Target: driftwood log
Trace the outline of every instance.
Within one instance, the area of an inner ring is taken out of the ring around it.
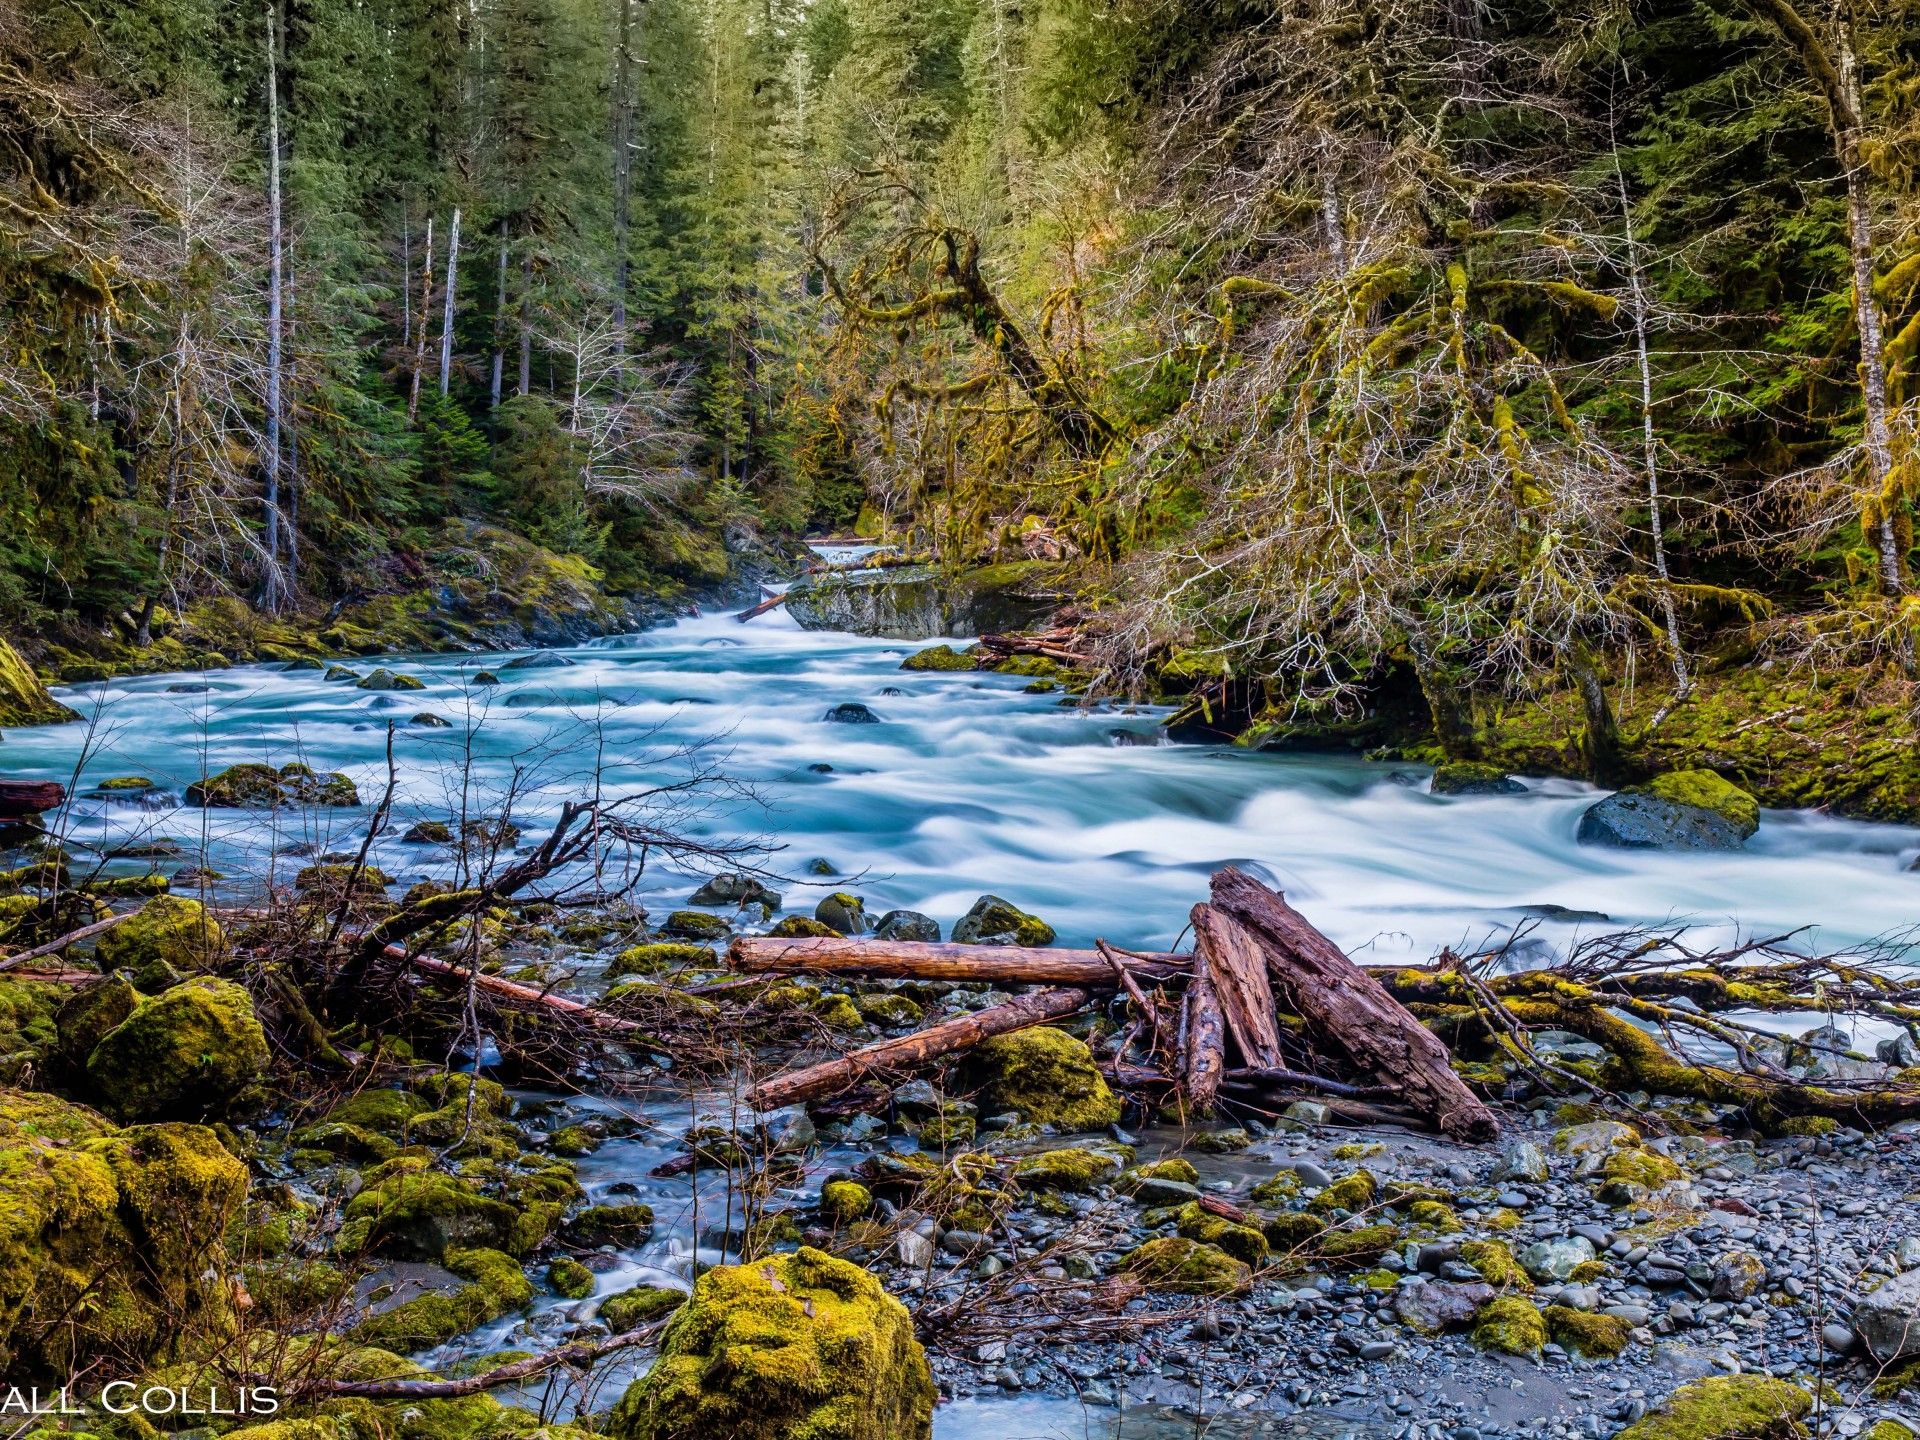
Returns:
[[[1179,1089],[1187,1104],[1197,1113],[1206,1114],[1214,1108],[1226,1067],[1224,1017],[1208,953],[1203,949],[1195,951],[1191,977],[1183,993],[1178,1048],[1180,1066]]]
[[[1445,1044],[1416,1020],[1373,976],[1362,970],[1277,893],[1232,866],[1212,877],[1212,904],[1260,940],[1268,965],[1289,1009],[1304,1018],[1313,1034],[1337,1045],[1362,1073],[1398,1086],[1404,1102],[1455,1140],[1479,1142],[1494,1139],[1500,1131],[1497,1119],[1454,1073]]]
[[[743,972],[871,978],[890,978],[989,984],[1016,983],[1062,985],[1109,992],[1120,984],[1113,961],[1098,950],[894,941],[823,937],[794,939],[743,937],[734,939],[727,954],[730,967]],[[1188,955],[1159,952],[1138,956],[1126,953],[1126,968],[1139,980],[1157,983],[1190,968]]]
[[[832,1060],[772,1078],[752,1088],[747,1098],[753,1110],[772,1110],[838,1093],[875,1074],[913,1071],[942,1056],[970,1047],[986,1039],[1074,1014],[1090,1003],[1093,996],[1085,989],[1057,988],[1033,992],[1002,1004],[945,1021],[915,1033],[871,1045]]]
[[[66,798],[65,788],[57,782],[45,781],[0,780],[0,819],[15,820],[39,815],[60,806]]]
[[[1227,1027],[1241,1055],[1243,1065],[1260,1071],[1283,1067],[1274,996],[1268,978],[1268,961],[1257,938],[1228,914],[1209,905],[1194,905],[1190,914],[1196,937],[1196,963],[1204,956],[1210,970]]]
[[[736,614],[735,619],[743,624],[782,605],[789,598],[787,592],[780,592],[769,596]]]

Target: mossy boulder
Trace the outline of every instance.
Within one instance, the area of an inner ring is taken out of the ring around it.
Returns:
[[[448,1250],[440,1263],[467,1283],[451,1293],[428,1293],[361,1320],[348,1332],[354,1341],[399,1350],[416,1350],[445,1342],[491,1320],[528,1306],[535,1291],[516,1260],[490,1249]]]
[[[396,1138],[403,1136],[412,1117],[432,1108],[431,1102],[409,1091],[383,1088],[369,1088],[346,1098],[326,1113],[327,1121],[358,1127]]]
[[[1029,1190],[1047,1189],[1079,1193],[1092,1190],[1113,1180],[1121,1170],[1121,1162],[1114,1156],[1098,1151],[1076,1148],[1062,1148],[1019,1158],[1012,1169],[1015,1184]]]
[[[939,644],[916,652],[902,661],[900,669],[910,671],[967,671],[975,668],[975,656],[969,651],[960,651],[948,644]]]
[[[1152,1288],[1181,1294],[1228,1295],[1245,1288],[1251,1278],[1251,1267],[1215,1246],[1179,1236],[1166,1236],[1147,1241],[1121,1258],[1118,1269],[1139,1279]]]
[[[11,727],[62,723],[80,718],[77,712],[55,700],[37,674],[4,638],[0,638],[0,726]]]
[[[197,976],[154,996],[141,998],[128,1017],[102,1036],[85,1061],[87,1084],[109,1113],[126,1120],[232,1118],[245,1110],[271,1059],[266,1040],[248,993],[232,981]]]
[[[1012,945],[1032,947],[1053,944],[1056,932],[1044,921],[999,896],[981,895],[968,912],[955,925],[951,936],[953,943]]]
[[[891,1029],[903,1029],[919,1026],[925,1018],[922,1007],[906,995],[890,992],[855,995],[854,1003],[863,1019],[868,1023]]]
[[[1506,1295],[1489,1302],[1476,1318],[1472,1334],[1474,1343],[1484,1349],[1517,1356],[1530,1357],[1538,1354],[1548,1339],[1547,1322],[1540,1309],[1529,1300],[1516,1295]]]
[[[1611,1359],[1621,1354],[1632,1340],[1632,1327],[1626,1319],[1610,1315],[1585,1312],[1565,1306],[1547,1307],[1545,1318],[1550,1338],[1579,1359]]]
[[[1269,1250],[1268,1243],[1260,1230],[1213,1213],[1203,1208],[1199,1202],[1190,1202],[1180,1207],[1176,1217],[1176,1228],[1181,1236],[1215,1246],[1234,1257],[1256,1267],[1265,1263]]]
[[[648,1285],[642,1285],[608,1298],[599,1308],[599,1318],[612,1333],[621,1334],[673,1312],[688,1300],[687,1293],[678,1290]]]
[[[1058,563],[1043,561],[1017,561],[957,572],[921,565],[875,570],[836,572],[803,577],[789,589],[786,610],[804,629],[826,629],[894,639],[927,639],[939,636],[969,636],[1025,629],[1047,617],[1062,601]]]
[[[1735,850],[1759,828],[1759,806],[1754,796],[1707,769],[1666,772],[1643,786],[1632,787],[1599,801],[1581,815],[1576,838],[1582,843],[1625,848],[1652,848],[1682,850]]]
[[[87,1057],[106,1034],[127,1019],[138,1006],[141,996],[124,976],[114,975],[72,993],[54,1013],[55,1049],[66,1070],[77,1076],[83,1072]],[[0,1010],[4,1010],[16,987],[11,985],[0,987]],[[0,1037],[0,1045],[11,1051],[18,1042],[9,1037]]]
[[[837,934],[852,936],[864,934],[869,928],[862,898],[847,892],[836,892],[822,898],[815,907],[814,918]]]
[[[731,930],[728,922],[720,917],[699,911],[682,909],[671,912],[661,927],[661,933],[678,940],[689,941],[716,941],[725,939]]]
[[[1813,1395],[1797,1386],[1765,1375],[1711,1376],[1683,1385],[1654,1410],[1619,1433],[1615,1440],[1797,1440],[1806,1433],[1799,1422],[1813,1409]]]
[[[432,1167],[426,1154],[408,1151],[366,1172],[365,1187],[347,1204],[335,1249],[342,1254],[362,1250],[403,1259],[437,1260],[454,1250],[495,1249],[522,1255],[531,1247],[514,1204],[488,1195],[466,1179]]]
[[[634,1247],[651,1238],[655,1223],[654,1210],[644,1203],[594,1204],[584,1208],[565,1225],[565,1236],[572,1243],[585,1246]]]
[[[1450,795],[1502,795],[1525,793],[1525,785],[1509,776],[1503,767],[1480,762],[1454,762],[1437,766],[1430,784],[1430,793],[1437,796]]]
[[[1086,1043],[1060,1030],[1040,1026],[990,1038],[976,1047],[969,1058],[969,1073],[980,1088],[983,1113],[1018,1111],[1029,1124],[1052,1124],[1063,1130],[1093,1130],[1118,1122],[1122,1105],[1106,1084]]]
[[[874,1204],[872,1192],[865,1186],[852,1180],[831,1180],[822,1185],[819,1207],[822,1217],[837,1225],[843,1225],[862,1218],[870,1212]]]
[[[811,917],[793,914],[785,916],[767,932],[770,938],[838,938],[839,933],[829,926]]]
[[[569,1256],[560,1256],[551,1261],[547,1268],[547,1282],[555,1293],[564,1298],[580,1299],[592,1295],[596,1285],[594,1273],[585,1265]]]
[[[101,935],[96,942],[96,959],[103,970],[127,969],[136,971],[161,963],[181,972],[206,969],[223,949],[225,936],[219,924],[198,900],[160,894],[146,901],[140,910]]]
[[[426,688],[425,683],[412,676],[382,667],[374,670],[355,682],[356,688],[372,691],[420,691]]]
[[[360,798],[352,780],[340,771],[321,776],[304,764],[294,763],[279,768],[252,762],[234,765],[188,785],[184,793],[186,804],[208,808],[273,808],[294,804],[326,806],[357,806]]]
[[[147,1357],[177,1338],[216,1329],[224,1322],[229,1291],[223,1237],[243,1205],[247,1172],[208,1129],[189,1125],[150,1125],[117,1130],[96,1112],[44,1095],[0,1090],[0,1371],[11,1383],[65,1379],[96,1358]]]
[[[1324,1213],[1339,1209],[1357,1213],[1372,1205],[1378,1190],[1377,1178],[1368,1170],[1362,1167],[1323,1188],[1308,1204],[1311,1209]]]
[[[1602,1182],[1600,1197],[1611,1205],[1637,1205],[1682,1178],[1684,1173],[1679,1165],[1665,1156],[1644,1147],[1627,1146],[1613,1149],[1606,1157],[1599,1172]]]
[[[651,942],[630,947],[618,954],[608,965],[605,974],[610,979],[633,975],[652,975],[671,968],[711,968],[718,964],[716,953],[707,946],[684,942]]]
[[[1315,1253],[1327,1262],[1351,1265],[1372,1264],[1400,1241],[1399,1232],[1391,1225],[1377,1224],[1351,1229],[1327,1229],[1314,1240]]]
[[[613,1412],[609,1432],[614,1440],[694,1440],[722,1436],[735,1440],[928,1440],[936,1394],[931,1372],[907,1311],[867,1271],[807,1246],[790,1253],[705,1272],[661,1339],[661,1354],[647,1375],[629,1387]]]
[[[1461,1245],[1461,1259],[1497,1289],[1531,1293],[1534,1287],[1533,1280],[1505,1242],[1490,1239],[1469,1241]]]
[[[422,820],[412,825],[401,837],[402,843],[415,844],[450,844],[453,839],[452,831],[445,822],[436,820]]]

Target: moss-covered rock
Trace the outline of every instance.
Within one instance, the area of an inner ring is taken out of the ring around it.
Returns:
[[[671,1313],[685,1303],[688,1298],[686,1292],[650,1285],[642,1285],[608,1298],[599,1308],[599,1318],[613,1334],[622,1334]]]
[[[1182,1236],[1213,1246],[1255,1267],[1265,1263],[1269,1250],[1266,1239],[1260,1230],[1233,1221],[1204,1209],[1197,1201],[1181,1206],[1176,1216],[1176,1227]]]
[[[1290,1169],[1283,1169],[1268,1179],[1255,1185],[1250,1192],[1250,1197],[1256,1204],[1268,1206],[1286,1205],[1300,1194],[1302,1188],[1298,1173]]]
[[[1530,1357],[1538,1354],[1547,1341],[1548,1336],[1546,1320],[1539,1308],[1530,1301],[1517,1295],[1506,1295],[1489,1302],[1477,1316],[1471,1338],[1481,1348],[1512,1355]]]
[[[1682,1386],[1646,1416],[1620,1432],[1616,1440],[1795,1440],[1806,1433],[1799,1423],[1813,1408],[1813,1395],[1786,1381],[1764,1376],[1711,1376]]]
[[[427,1293],[357,1322],[348,1334],[357,1342],[410,1351],[445,1342],[495,1318],[523,1308],[531,1302],[535,1291],[516,1260],[490,1249],[447,1250],[440,1263],[467,1283],[452,1293]]]
[[[420,691],[426,688],[425,683],[413,676],[380,667],[356,681],[356,688],[373,691]]]
[[[998,896],[983,894],[953,928],[952,937],[953,943],[1018,945],[1030,947],[1051,945],[1056,937],[1053,928],[1044,921]]]
[[[931,1373],[907,1312],[868,1272],[816,1250],[804,1247],[745,1265],[715,1268],[704,1273],[663,1337],[660,1356],[646,1376],[632,1385],[615,1408],[609,1432],[616,1440],[692,1440],[722,1436],[736,1440],[928,1440],[935,1394]]]
[[[1545,1318],[1550,1338],[1579,1359],[1610,1359],[1620,1354],[1632,1340],[1632,1327],[1627,1320],[1615,1316],[1585,1312],[1565,1306],[1554,1305],[1546,1309]]]
[[[772,938],[838,938],[839,932],[811,917],[789,913],[766,932]]]
[[[164,964],[182,972],[206,969],[219,955],[226,941],[221,927],[198,900],[161,894],[145,902],[140,910],[100,936],[96,943],[96,958],[103,970],[128,969],[137,971],[154,964]]]
[[[570,1299],[585,1298],[593,1293],[596,1284],[594,1273],[585,1265],[571,1257],[561,1256],[551,1261],[547,1268],[547,1282],[557,1295]]]
[[[1052,1124],[1063,1130],[1095,1130],[1119,1121],[1121,1101],[1109,1090],[1085,1042],[1052,1027],[1040,1026],[992,1037],[976,1047],[969,1058],[969,1074],[980,1089],[985,1114],[1015,1110],[1029,1123]]]
[[[126,1019],[102,1036],[84,1063],[88,1086],[110,1113],[127,1120],[230,1118],[243,1112],[251,1102],[253,1089],[264,1075],[270,1058],[265,1036],[246,991],[230,981],[197,976],[152,997],[143,997]]]
[[[1490,1239],[1470,1241],[1461,1246],[1461,1259],[1476,1270],[1487,1282],[1504,1291],[1531,1292],[1534,1288],[1532,1279],[1505,1242]]]
[[[1510,777],[1503,767],[1479,762],[1454,762],[1437,766],[1430,784],[1430,793],[1437,795],[1499,795],[1525,793],[1525,785]]]
[[[1326,1222],[1319,1217],[1302,1212],[1283,1211],[1262,1217],[1260,1228],[1271,1252],[1277,1254],[1290,1254],[1303,1251],[1317,1242],[1327,1229]]]
[[[1327,1229],[1314,1242],[1315,1253],[1327,1262],[1351,1265],[1370,1265],[1396,1245],[1401,1237],[1392,1225],[1377,1224],[1350,1229]]]
[[[684,941],[714,941],[726,939],[731,927],[723,918],[703,912],[691,910],[677,910],[670,913],[661,927],[662,934]]]
[[[0,637],[0,726],[9,727],[62,723],[80,718],[76,712],[54,699],[43,682],[6,639]]]
[[[405,1134],[408,1124],[415,1116],[432,1108],[431,1102],[409,1091],[384,1088],[371,1088],[348,1097],[328,1111],[326,1117],[329,1121],[358,1127],[396,1138]]]
[[[357,806],[360,800],[352,779],[337,771],[321,777],[305,764],[291,763],[276,770],[272,766],[251,762],[234,765],[186,786],[185,803],[208,808],[272,808],[292,804],[327,806]]]
[[[1324,1213],[1339,1209],[1357,1213],[1373,1204],[1378,1188],[1377,1178],[1368,1170],[1361,1168],[1323,1188],[1309,1203],[1311,1209]]]
[[[865,1217],[873,1208],[873,1195],[866,1186],[850,1180],[831,1180],[822,1185],[819,1208],[823,1217],[835,1225],[844,1225]]]
[[[422,820],[412,825],[401,837],[402,843],[413,844],[450,844],[453,839],[452,829],[444,822],[436,820]]]
[[[949,644],[939,644],[916,652],[902,661],[900,669],[911,671],[960,671],[975,669],[975,657],[970,650],[965,652],[957,650]]]
[[[1637,1146],[1625,1146],[1613,1150],[1605,1158],[1600,1173],[1602,1182],[1600,1197],[1612,1205],[1637,1205],[1684,1176],[1679,1164],[1652,1150]]]
[[[531,1248],[514,1205],[484,1193],[469,1181],[433,1167],[425,1153],[403,1153],[367,1172],[365,1187],[346,1205],[335,1250],[345,1255],[363,1249],[404,1259],[438,1259],[456,1249],[492,1249],[521,1255]]]
[[[1243,1289],[1251,1279],[1251,1267],[1216,1247],[1181,1236],[1162,1236],[1140,1245],[1121,1259],[1119,1269],[1138,1278],[1152,1288],[1181,1294],[1228,1295]]]
[[[652,1208],[644,1203],[594,1204],[583,1209],[565,1225],[565,1236],[573,1243],[586,1246],[611,1246],[628,1248],[644,1243],[653,1233],[655,1218]]]
[[[49,1096],[0,1090],[0,1371],[11,1383],[66,1378],[97,1358],[149,1357],[173,1340],[215,1330],[224,1322],[228,1292],[223,1238],[245,1199],[247,1172],[208,1129],[186,1125],[155,1125],[116,1130],[97,1113]]]
[[[1582,843],[1619,847],[1691,850],[1729,850],[1739,848],[1759,827],[1759,807],[1755,797],[1709,770],[1697,769],[1664,773],[1643,786],[1631,787],[1598,802],[1582,815],[1576,836]]]
[[[853,996],[854,1003],[865,1022],[886,1028],[897,1029],[917,1027],[925,1019],[922,1007],[905,995],[892,992],[880,992]]]
[[[1079,1148],[1063,1148],[1018,1158],[1013,1169],[1013,1180],[1022,1188],[1032,1190],[1048,1189],[1078,1193],[1090,1191],[1114,1179],[1122,1168],[1121,1162],[1111,1154]]]

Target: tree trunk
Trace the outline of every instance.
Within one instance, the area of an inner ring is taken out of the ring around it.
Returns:
[[[279,571],[280,541],[280,470],[282,383],[283,230],[276,22],[272,0],[266,7],[266,52],[268,101],[269,195],[269,257],[267,414],[265,508],[265,561],[263,605],[270,612],[277,612],[282,601]]]
[[[1092,990],[1113,990],[1118,984],[1111,963],[1097,950],[889,941],[852,938],[781,939],[764,937],[738,937],[732,941],[727,957],[729,967],[740,972],[880,978],[908,978],[969,983],[1069,985]],[[1141,979],[1156,982],[1187,971],[1190,961],[1187,955],[1159,953],[1140,960],[1129,955],[1130,966]]]
[[[1204,948],[1195,952],[1192,964],[1192,976],[1183,994],[1177,1058],[1179,1067],[1178,1089],[1191,1115],[1207,1115],[1213,1110],[1225,1070],[1225,1037],[1222,1010],[1207,952]]]
[[[1479,1142],[1494,1139],[1500,1131],[1496,1118],[1452,1071],[1446,1046],[1388,994],[1378,981],[1357,966],[1278,894],[1231,866],[1213,876],[1212,905],[1242,925],[1262,943],[1270,969],[1290,1010],[1304,1018],[1316,1040],[1338,1044],[1360,1070],[1380,1083],[1398,1084],[1409,1106],[1432,1119],[1444,1134],[1458,1140]]]
[[[613,342],[617,359],[624,362],[628,347],[628,293],[630,286],[630,242],[633,134],[634,119],[632,31],[632,11],[635,0],[618,0],[620,7],[615,70],[612,125],[614,278],[613,283]],[[625,388],[623,378],[619,383],[622,394]]]
[[[431,213],[427,218],[421,276],[421,297],[419,309],[417,336],[408,336],[413,351],[407,415],[410,424],[416,423],[426,361],[426,353],[433,284],[433,239],[434,219]]]
[[[449,233],[449,246],[446,272],[439,375],[439,393],[443,399],[449,395],[455,326],[457,263],[459,246],[461,209],[457,204],[453,211]]]
[[[748,1092],[748,1104],[755,1110],[766,1111],[835,1094],[877,1074],[903,1074],[922,1067],[944,1055],[973,1046],[983,1040],[1073,1014],[1089,1004],[1092,997],[1085,989],[1062,988],[1034,992],[994,1007],[945,1021],[915,1033],[868,1046],[839,1058],[769,1079]]]
[[[497,274],[496,306],[494,317],[494,340],[490,379],[490,408],[497,408],[501,402],[503,390],[505,325],[509,259],[507,221],[503,218],[501,222]]]
[[[530,393],[531,379],[532,347],[531,297],[532,289],[532,256],[530,245],[522,258],[521,277],[522,291],[520,300],[518,369],[516,395],[523,397]]]
[[[1626,765],[1616,717],[1607,695],[1604,681],[1591,658],[1573,649],[1567,653],[1564,662],[1580,696],[1585,717],[1582,747],[1588,778],[1599,784],[1616,784],[1625,774]]]
[[[1407,641],[1417,681],[1428,706],[1436,742],[1448,759],[1472,759],[1477,757],[1479,749],[1474,727],[1461,705],[1457,689],[1446,674],[1425,633],[1414,627],[1407,627]]]

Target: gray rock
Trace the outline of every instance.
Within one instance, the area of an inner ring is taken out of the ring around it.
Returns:
[[[1841,1324],[1830,1322],[1822,1327],[1820,1334],[1821,1343],[1826,1348],[1836,1354],[1845,1354],[1853,1348],[1856,1342],[1856,1337],[1853,1331]]]
[[[1596,1252],[1592,1243],[1582,1236],[1570,1235],[1535,1242],[1522,1250],[1516,1258],[1534,1280],[1565,1282],[1576,1267],[1595,1258]]]
[[[928,1080],[922,1078],[906,1082],[893,1090],[893,1102],[899,1113],[910,1118],[921,1119],[939,1114],[945,1102],[941,1094]]]
[[[1516,1181],[1545,1182],[1550,1176],[1547,1158],[1539,1146],[1529,1141],[1520,1141],[1507,1149],[1491,1173],[1490,1179],[1494,1181]]]
[[[1853,1329],[1872,1354],[1882,1363],[1889,1364],[1920,1355],[1920,1268],[1888,1280],[1858,1300],[1854,1308]]]
[[[896,1235],[894,1244],[896,1253],[901,1263],[911,1268],[924,1268],[932,1261],[934,1254],[934,1243],[927,1237],[913,1230],[902,1230]]]
[[[867,706],[859,702],[843,702],[830,708],[823,717],[826,722],[845,724],[878,724],[881,718]]]
[[[1132,1194],[1137,1203],[1147,1207],[1176,1206],[1199,1200],[1202,1195],[1198,1187],[1190,1183],[1162,1178],[1142,1177],[1133,1185]]]
[[[1876,1047],[1877,1058],[1884,1063],[1901,1069],[1920,1067],[1920,1046],[1909,1033],[1901,1034],[1879,1041]]]
[[[533,670],[567,668],[577,663],[564,655],[550,651],[541,651],[509,661],[499,668],[506,670]]]
[[[825,896],[816,906],[814,918],[843,935],[853,936],[865,933],[867,926],[863,903],[858,897],[842,893]]]
[[[1328,1122],[1331,1112],[1327,1106],[1318,1102],[1304,1101],[1296,1101],[1289,1104],[1282,1113],[1284,1118],[1303,1124],[1312,1125],[1323,1125]]]
[[[816,1139],[816,1127],[802,1106],[795,1105],[768,1114],[762,1118],[760,1128],[764,1142],[776,1153],[795,1153],[803,1150]]]
[[[1709,1280],[1711,1296],[1716,1300],[1735,1301],[1745,1300],[1757,1292],[1766,1278],[1767,1266],[1760,1257],[1748,1251],[1732,1250],[1717,1256],[1712,1264]]]
[[[1048,616],[1064,598],[1053,583],[1057,568],[1041,562],[1016,562],[948,576],[929,566],[906,566],[885,570],[841,572],[804,577],[790,587],[785,609],[803,628],[835,630],[896,639],[924,639],[938,636],[961,637],[1026,629]]]
[[[1402,1284],[1394,1294],[1394,1306],[1403,1324],[1423,1335],[1432,1335],[1470,1325],[1480,1308],[1495,1297],[1494,1288],[1483,1280],[1461,1283],[1441,1280],[1420,1284]]]
[[[1624,848],[1651,848],[1679,850],[1729,851],[1742,848],[1750,832],[1717,812],[1644,793],[1620,792],[1596,803],[1582,814],[1575,836],[1579,843]]]
[[[1333,1183],[1331,1174],[1321,1166],[1311,1161],[1297,1159],[1282,1163],[1280,1168],[1292,1170],[1298,1177],[1302,1186],[1311,1189],[1323,1189]]]
[[[875,936],[884,940],[915,942],[937,942],[941,939],[939,923],[923,913],[904,909],[894,909],[883,914],[875,928]]]
[[[783,897],[764,886],[757,879],[739,872],[730,872],[714,876],[707,881],[687,899],[690,906],[716,907],[732,905],[761,904],[777,910],[782,907]]]

